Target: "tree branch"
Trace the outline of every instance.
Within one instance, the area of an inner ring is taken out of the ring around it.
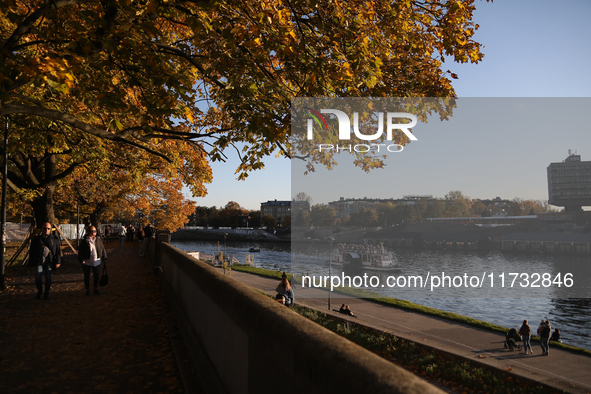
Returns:
[[[12,114],[25,114],[32,115],[55,120],[63,122],[82,131],[100,138],[122,143],[127,144],[146,151],[167,161],[172,162],[167,156],[148,147],[126,139],[116,134],[103,130],[97,128],[70,115],[54,110],[38,107],[34,107],[17,104],[5,104],[1,107],[0,116]]]
[[[34,23],[46,13],[49,9],[54,8],[59,8],[67,6],[76,4],[89,2],[89,0],[58,0],[48,2],[47,5],[38,9],[31,14],[16,28],[11,36],[3,45],[4,49],[8,52],[15,43],[19,41],[21,37],[25,34],[32,28]]]
[[[217,79],[210,76],[206,74],[204,68],[198,63],[197,63],[193,57],[178,49],[167,45],[155,42],[146,42],[145,45],[154,45],[164,51],[168,53],[185,59],[192,65],[198,69],[204,77],[205,77],[220,88],[225,89],[226,85]]]

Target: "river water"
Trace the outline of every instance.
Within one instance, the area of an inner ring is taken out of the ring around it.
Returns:
[[[353,286],[370,290],[385,296],[403,299],[441,310],[456,313],[503,326],[519,328],[523,320],[528,319],[534,333],[541,319],[550,319],[553,328],[559,328],[564,343],[591,349],[591,258],[587,257],[544,255],[508,254],[497,252],[439,251],[421,250],[396,250],[394,254],[400,270],[377,273],[350,265],[342,268],[332,267],[331,274],[340,279],[351,278]],[[233,255],[242,263],[248,253],[254,255],[254,265],[263,268],[308,275],[317,279],[328,274],[329,245],[325,243],[242,243],[234,242],[222,243],[201,241],[174,241],[173,245],[185,251],[197,251],[210,254],[225,250],[227,256]],[[247,252],[252,247],[260,249],[259,253]]]

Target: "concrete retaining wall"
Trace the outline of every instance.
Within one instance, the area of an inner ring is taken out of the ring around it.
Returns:
[[[170,245],[162,242],[158,249],[159,256],[155,256],[161,267],[161,277],[169,292],[169,298],[189,347],[198,366],[200,376],[208,381],[208,390],[230,393],[385,393],[434,393],[440,391],[412,374],[392,364],[304,318],[267,297],[254,291]]]

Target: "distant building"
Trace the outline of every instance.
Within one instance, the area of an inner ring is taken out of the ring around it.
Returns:
[[[302,201],[292,200],[291,203],[291,214],[294,216],[298,215],[301,212],[310,212],[310,203],[307,201]]]
[[[309,213],[311,208],[309,201],[302,201],[293,199],[291,202],[291,207],[292,223],[291,221],[292,226],[300,226],[304,224],[305,218],[305,213]]]
[[[261,219],[265,216],[272,216],[276,221],[278,225],[282,225],[283,222],[286,216],[291,215],[291,201],[280,201],[276,200],[272,201],[266,201],[268,202],[261,203],[260,214]]]
[[[420,201],[430,201],[434,200],[432,195],[407,195],[400,199],[391,198],[387,199],[379,198],[346,198],[342,197],[337,201],[329,202],[328,206],[334,209],[337,217],[342,219],[352,214],[358,213],[364,209],[370,209],[375,210],[379,204],[384,204],[389,202],[393,204],[405,204],[412,205]]]
[[[549,204],[564,207],[566,212],[577,212],[582,210],[582,206],[591,206],[591,161],[581,161],[581,156],[573,153],[569,149],[569,155],[562,163],[551,163],[547,168]]]

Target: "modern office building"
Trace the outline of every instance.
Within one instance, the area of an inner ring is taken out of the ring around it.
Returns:
[[[583,206],[591,206],[591,161],[581,161],[581,156],[569,150],[569,155],[562,163],[551,163],[547,168],[549,204],[564,207],[566,212],[576,212],[581,211]]]

